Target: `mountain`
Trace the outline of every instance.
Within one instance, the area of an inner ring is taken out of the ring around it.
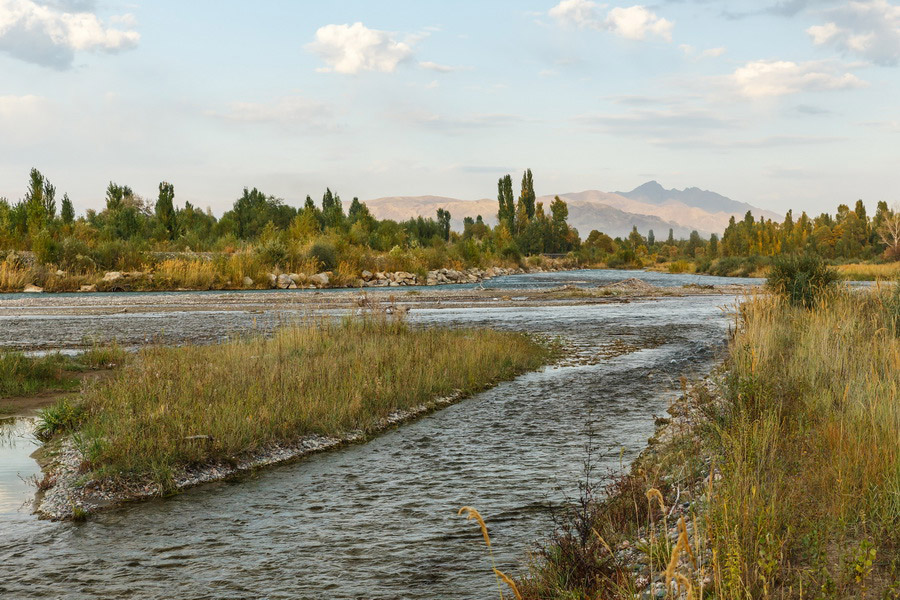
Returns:
[[[714,192],[693,188],[682,190],[667,190],[654,180],[627,192],[604,192],[596,190],[559,194],[569,205],[569,221],[585,239],[591,230],[596,229],[615,237],[627,236],[635,225],[644,236],[652,228],[658,239],[664,239],[671,228],[677,238],[687,238],[694,229],[706,238],[712,233],[722,234],[731,216],[742,218],[749,209],[757,219],[760,215],[780,220],[781,216],[726,197]],[[366,202],[373,215],[380,219],[404,220],[416,216],[434,217],[438,207],[448,210],[452,217],[451,225],[454,230],[461,231],[464,216],[475,218],[480,214],[488,224],[496,225],[497,199],[464,200],[438,196],[396,196],[374,199]],[[543,202],[547,211],[555,195],[537,197],[537,202]]]

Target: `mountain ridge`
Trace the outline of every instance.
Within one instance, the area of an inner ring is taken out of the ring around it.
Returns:
[[[667,237],[670,227],[677,238],[686,238],[694,229],[706,238],[712,233],[721,234],[732,216],[741,219],[749,209],[757,219],[761,215],[771,219],[781,219],[780,215],[743,202],[739,202],[712,191],[691,187],[681,190],[665,188],[655,180],[651,180],[629,192],[606,192],[595,190],[547,195],[536,198],[548,208],[555,195],[567,201],[569,208],[569,222],[585,239],[591,230],[596,229],[614,237],[625,237],[635,225],[644,236],[652,228],[658,240]],[[418,217],[433,217],[439,207],[448,210],[452,215],[451,225],[454,230],[461,231],[464,218],[480,215],[490,225],[496,224],[497,200],[489,198],[466,200],[436,195],[395,196],[376,198],[365,202],[376,218],[399,220]]]

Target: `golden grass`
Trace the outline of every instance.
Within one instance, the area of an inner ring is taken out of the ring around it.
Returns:
[[[797,589],[814,587],[834,589],[834,597],[861,597],[860,583],[847,576],[847,566],[860,544],[873,544],[885,559],[880,576],[895,578],[900,544],[900,339],[891,323],[891,300],[885,292],[844,292],[813,311],[791,307],[766,296],[743,303],[731,358],[729,411],[715,435],[722,478],[712,495],[709,517],[710,544],[714,552],[718,598],[764,597],[778,588],[784,597],[797,597]]]
[[[872,264],[865,264],[861,263],[840,265],[835,268],[844,280],[860,281],[893,280],[900,278],[900,262],[892,262],[894,263]]]
[[[115,377],[86,391],[82,398],[86,416],[78,433],[89,464],[104,473],[138,475],[154,473],[163,485],[177,466],[229,459],[274,443],[291,441],[308,434],[337,435],[356,430],[373,431],[394,411],[412,408],[456,392],[469,393],[545,363],[553,351],[521,334],[488,330],[454,329],[414,329],[382,316],[340,321],[317,321],[285,327],[270,338],[256,337],[209,346],[154,347],[143,350]]]

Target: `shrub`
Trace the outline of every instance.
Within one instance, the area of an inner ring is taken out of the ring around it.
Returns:
[[[338,263],[337,258],[337,252],[334,244],[326,240],[316,240],[307,252],[308,257],[315,260],[322,270],[327,271],[335,269]]]
[[[58,262],[60,257],[60,244],[53,239],[49,232],[46,229],[41,231],[33,237],[32,244],[32,249],[39,264],[54,264]]]
[[[811,254],[802,255],[785,255],[777,257],[773,260],[771,270],[767,279],[767,285],[771,290],[794,306],[801,306],[807,308],[811,308],[816,305],[826,292],[834,288],[838,280],[838,276],[835,271],[827,266],[821,257]]]

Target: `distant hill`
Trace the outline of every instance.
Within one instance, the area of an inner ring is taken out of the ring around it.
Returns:
[[[585,239],[592,229],[596,229],[615,237],[627,236],[635,225],[644,236],[651,228],[658,239],[664,239],[671,228],[677,238],[687,238],[693,229],[705,236],[724,231],[730,217],[742,218],[749,209],[757,219],[760,215],[780,220],[781,216],[726,197],[714,192],[691,188],[683,190],[667,190],[654,180],[627,192],[604,192],[596,190],[559,194],[569,205],[569,221]],[[395,196],[365,201],[368,207],[377,218],[399,220],[420,216],[433,217],[439,207],[451,212],[453,229],[461,232],[463,218],[481,215],[486,223],[496,225],[497,199],[464,200],[438,196]],[[537,197],[548,209],[554,195]]]

